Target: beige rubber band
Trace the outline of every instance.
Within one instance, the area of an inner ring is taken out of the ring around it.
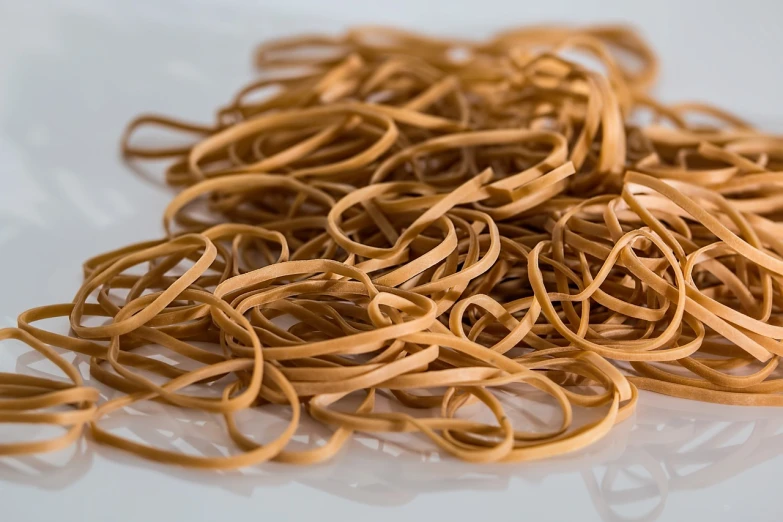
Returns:
[[[65,432],[53,440],[0,443],[0,456],[54,451],[76,441],[86,429],[95,440],[149,459],[190,467],[228,469],[274,460],[305,465],[334,457],[356,431],[419,433],[443,452],[468,462],[519,462],[570,453],[594,443],[634,412],[639,388],[684,398],[729,404],[783,405],[783,383],[778,368],[783,349],[783,190],[783,138],[765,134],[728,112],[699,103],[663,104],[649,94],[659,66],[652,50],[634,32],[622,27],[540,27],[513,29],[482,42],[436,38],[388,28],[362,27],[334,37],[310,35],[265,43],[255,54],[260,76],[220,108],[213,123],[194,124],[146,114],[131,121],[121,141],[127,159],[169,159],[164,180],[179,190],[162,214],[166,238],[124,246],[85,261],[84,282],[72,302],[38,307],[20,314],[17,328],[0,329],[0,338],[21,341],[57,365],[70,381],[0,373],[0,422],[53,424]],[[126,438],[108,427],[137,422],[124,408],[147,400],[222,416],[231,446],[226,454],[185,453]],[[239,428],[237,412],[281,405],[289,416],[286,427],[272,440],[263,443]],[[561,413],[551,426],[526,430],[503,397],[540,393]],[[303,450],[290,449],[303,414],[333,430],[325,442]],[[106,402],[54,348],[90,358],[90,378],[121,392]],[[149,129],[183,136],[185,145],[143,144],[136,134]],[[40,327],[40,321],[68,317],[70,332],[63,335]],[[575,421],[581,407],[599,411],[587,424]],[[602,67],[596,71],[568,58],[577,54]],[[377,399],[381,395],[395,406],[381,412]],[[491,415],[487,422],[470,415],[483,408]],[[646,112],[652,125],[635,123]]]

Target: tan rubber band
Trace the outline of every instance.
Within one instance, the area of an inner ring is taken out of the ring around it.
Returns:
[[[697,103],[663,104],[649,94],[659,66],[652,50],[634,32],[622,27],[540,27],[513,29],[482,42],[436,38],[388,28],[361,27],[335,37],[312,35],[267,42],[255,54],[260,76],[217,110],[215,122],[197,125],[151,114],[133,119],[122,138],[122,153],[129,159],[169,159],[164,180],[180,190],[162,214],[165,238],[124,246],[84,262],[84,283],[71,302],[34,308],[19,315],[18,328],[0,329],[0,338],[21,341],[60,367],[69,381],[0,373],[0,422],[52,424],[65,430],[57,439],[0,443],[0,456],[54,451],[76,441],[85,429],[97,441],[154,460],[191,467],[229,469],[272,460],[300,464],[321,462],[335,455],[356,431],[418,433],[444,452],[469,462],[518,462],[565,454],[592,444],[633,413],[639,388],[684,398],[729,404],[783,405],[783,383],[778,368],[783,349],[783,193],[783,138],[763,133],[727,111]],[[124,408],[147,400],[223,416],[230,447],[226,453],[194,454],[126,438],[113,429],[136,421]],[[286,426],[272,441],[261,442],[241,429],[236,414],[273,404],[290,413]],[[561,413],[551,427],[524,428],[503,397],[536,392]],[[300,451],[290,444],[305,414],[333,430],[325,442]],[[121,392],[106,402],[54,348],[90,358],[90,378]],[[186,145],[168,146],[163,138],[145,146],[136,134],[150,130],[183,136]],[[40,327],[40,321],[68,317],[70,332],[63,335]],[[576,409],[597,409],[592,422],[577,423]],[[602,66],[596,71],[568,58],[576,54]],[[393,411],[379,409],[378,396],[392,401]],[[470,415],[485,408],[488,421]],[[637,124],[644,112],[653,124]]]

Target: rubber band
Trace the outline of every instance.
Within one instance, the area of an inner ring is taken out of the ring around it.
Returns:
[[[782,405],[783,305],[783,138],[763,133],[729,112],[700,103],[663,104],[649,94],[659,66],[651,48],[629,28],[521,27],[482,41],[437,38],[389,28],[359,27],[338,36],[308,35],[268,42],[255,51],[259,77],[217,109],[214,122],[195,124],[157,115],[143,115],[130,122],[121,140],[123,155],[129,160],[168,159],[164,180],[179,190],[163,213],[164,238],[121,247],[84,261],[84,283],[71,302],[34,308],[19,315],[17,328],[0,329],[0,338],[21,341],[60,367],[69,381],[0,373],[0,423],[52,424],[65,432],[52,440],[0,443],[0,456],[62,449],[86,432],[97,441],[149,459],[197,468],[230,469],[269,460],[308,465],[333,458],[357,431],[418,433],[446,454],[473,463],[530,461],[570,453],[592,444],[633,413],[640,389],[697,400],[742,405]],[[181,452],[125,437],[113,428],[139,421],[122,411],[147,400],[222,416],[231,448],[210,455]],[[264,443],[241,429],[236,414],[272,405],[288,413],[285,429]],[[550,426],[525,430],[505,396],[544,396],[558,413]],[[293,450],[291,442],[304,414],[332,430],[322,445]],[[143,129],[182,136],[181,145],[168,146],[162,138],[147,146],[137,135]],[[54,348],[90,357],[88,382]],[[67,335],[47,330],[38,323],[58,317],[70,322]],[[93,380],[120,392],[108,401],[100,398]],[[595,409],[591,422],[578,423],[576,409]],[[379,394],[392,401],[392,412],[379,409]]]

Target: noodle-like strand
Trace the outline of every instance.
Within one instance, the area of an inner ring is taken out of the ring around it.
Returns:
[[[131,121],[121,143],[127,158],[171,160],[164,179],[180,190],[162,214],[166,237],[113,250],[84,262],[85,281],[72,302],[35,308],[19,315],[18,328],[0,329],[0,339],[18,339],[57,365],[71,382],[0,373],[0,422],[53,424],[66,430],[57,439],[0,444],[0,456],[54,451],[76,441],[87,427],[93,439],[153,460],[198,468],[231,469],[270,460],[301,464],[327,461],[358,431],[419,433],[444,452],[469,462],[517,462],[565,454],[593,444],[634,411],[639,388],[684,398],[730,404],[783,405],[783,385],[778,366],[783,344],[783,139],[757,130],[736,115],[699,103],[663,105],[648,94],[659,68],[653,51],[633,31],[622,27],[538,27],[509,30],[483,42],[436,38],[388,28],[360,27],[336,37],[310,35],[265,43],[255,54],[260,77],[218,110],[214,123],[193,124],[148,114]],[[104,427],[106,417],[148,400],[223,416],[233,452],[197,456],[132,440]],[[508,396],[544,395],[561,411],[556,425],[534,431],[516,428]],[[286,426],[272,441],[262,443],[241,429],[236,414],[274,404],[290,412]],[[294,451],[289,445],[305,413],[333,430],[324,445]],[[53,347],[89,356],[91,378],[123,393],[106,402]],[[135,135],[145,127],[181,134],[191,141],[181,146],[141,145]],[[60,316],[71,322],[68,336],[49,331],[35,323]],[[596,409],[595,420],[580,425],[574,421],[576,408]],[[397,400],[395,411],[380,411],[377,396]],[[358,394],[361,403],[350,409],[336,403]]]

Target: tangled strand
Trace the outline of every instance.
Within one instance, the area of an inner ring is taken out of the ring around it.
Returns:
[[[0,422],[54,424],[67,430],[54,440],[0,444],[0,456],[54,451],[77,440],[87,426],[93,439],[158,461],[203,468],[233,468],[267,461],[314,463],[333,457],[354,432],[418,432],[444,452],[469,462],[516,462],[569,453],[594,443],[634,411],[638,388],[679,397],[727,404],[783,405],[778,363],[783,347],[783,226],[783,142],[723,111],[700,104],[662,105],[648,94],[659,68],[653,52],[633,31],[620,27],[545,27],[510,30],[484,42],[439,39],[388,28],[361,27],[337,37],[313,35],[271,42],[257,49],[258,79],[238,92],[207,126],[146,114],[131,122],[121,145],[127,159],[169,159],[164,179],[179,191],[163,213],[166,238],[127,246],[84,262],[84,283],[71,303],[43,306],[20,314],[17,328],[0,330],[0,339],[16,338],[55,363],[71,381],[0,373]],[[137,403],[150,400],[221,415],[235,450],[227,455],[196,455],[154,447],[101,427],[101,418]],[[514,426],[501,397],[544,393],[560,409],[559,424],[546,431],[524,431]],[[240,429],[236,413],[275,404],[289,407],[289,424],[275,440],[262,444]],[[304,414],[332,430],[325,444],[302,451],[287,449]],[[90,378],[122,393],[105,401],[53,347],[90,357]],[[151,127],[188,136],[191,144],[176,147],[138,145],[137,130]],[[70,320],[68,336],[49,331],[35,324],[58,316]],[[376,407],[378,394],[401,406],[390,413]],[[597,412],[587,423],[574,421],[577,407]],[[348,396],[362,397],[354,409],[337,404]],[[476,420],[476,408],[490,412],[490,421]],[[178,360],[150,356],[149,348]]]

